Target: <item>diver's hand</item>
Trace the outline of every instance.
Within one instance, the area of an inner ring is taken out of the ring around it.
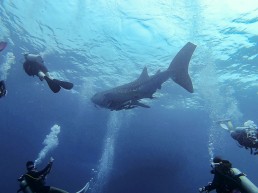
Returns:
[[[205,188],[206,187],[202,187],[198,189],[200,190],[199,191],[200,193],[206,191]]]
[[[53,163],[54,159],[55,158],[51,157],[50,158],[49,162],[52,163]]]

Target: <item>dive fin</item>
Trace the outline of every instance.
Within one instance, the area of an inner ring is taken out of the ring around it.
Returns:
[[[75,193],[84,193],[88,190],[89,186],[89,182],[87,182],[85,186],[80,190]]]
[[[223,129],[228,130],[229,130],[228,126],[224,123],[220,123],[220,125]]]
[[[47,82],[48,85],[51,90],[55,93],[59,92],[61,88],[55,81],[50,79],[50,78],[46,76],[44,77]]]
[[[53,79],[53,83],[54,82],[60,86],[65,89],[70,90],[73,88],[73,83],[68,82],[64,81],[56,80],[58,79]]]
[[[229,130],[229,131],[234,129],[233,125],[230,119],[224,119],[222,120],[216,121],[216,123],[218,123],[223,129],[228,130]]]
[[[196,47],[197,46],[190,42],[188,42],[177,54],[172,61],[168,69],[169,72],[170,70],[170,76],[173,80],[175,82],[181,86],[189,92],[192,93],[194,92],[192,82],[190,77],[188,73],[188,69],[190,60],[194,51]]]

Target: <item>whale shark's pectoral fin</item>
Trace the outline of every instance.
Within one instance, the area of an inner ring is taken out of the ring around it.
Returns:
[[[126,109],[126,110],[135,108],[139,106],[145,108],[149,108],[151,107],[147,105],[138,101],[139,100],[132,100],[128,101],[123,104],[114,110],[119,110]]]
[[[152,99],[156,99],[156,97],[152,95],[155,93],[149,93],[151,94],[147,97],[146,98]]]
[[[132,105],[133,104],[137,106],[139,106],[145,108],[149,108],[151,107],[147,105],[138,101],[132,101]]]

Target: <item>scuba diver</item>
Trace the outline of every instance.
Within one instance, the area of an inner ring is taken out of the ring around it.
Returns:
[[[6,86],[4,80],[1,80],[0,83],[0,98],[4,97],[5,95],[6,97],[7,91]]]
[[[44,62],[41,56],[40,55],[28,54],[24,54],[25,60],[24,64],[23,62],[23,67],[26,73],[30,76],[38,76],[41,81],[42,81],[45,79],[50,89],[55,93],[59,92],[61,88],[61,87],[65,89],[69,90],[73,88],[73,84],[69,82],[59,80],[51,78],[48,70],[44,64]]]
[[[20,185],[21,187],[17,192],[23,191],[25,193],[30,193],[34,192],[39,193],[67,193],[69,192],[50,186],[46,186],[45,184],[45,180],[46,176],[50,173],[54,159],[51,157],[49,162],[46,167],[42,170],[38,171],[36,170],[35,165],[33,161],[29,161],[26,163],[27,173],[21,176],[18,180],[21,184]]]
[[[222,128],[230,132],[232,138],[236,140],[239,144],[241,147],[245,147],[245,149],[249,149],[250,147],[250,153],[256,155],[258,154],[258,150],[257,152],[258,146],[258,132],[256,124],[253,121],[249,120],[244,123],[244,126],[234,128],[232,123],[231,120],[224,120],[218,122]],[[255,152],[253,152],[253,149],[255,149]]]
[[[35,164],[33,161],[29,161],[26,163],[27,173],[21,176],[18,180],[20,183],[20,188],[17,192],[17,193],[23,191],[23,193],[68,193],[67,191],[51,186],[46,186],[45,183],[46,176],[49,174],[52,168],[53,163],[54,159],[51,157],[49,162],[45,168],[39,171],[35,168]],[[87,184],[79,191],[75,193],[84,193],[88,190],[89,186],[89,182],[85,183]]]
[[[216,189],[216,193],[256,193],[258,192],[258,188],[247,178],[245,174],[241,173],[238,169],[234,168],[232,168],[232,166],[231,162],[227,160],[223,160],[223,159],[219,157],[215,157],[213,160],[211,173],[215,175],[212,182],[207,185],[203,187],[199,188],[199,192],[209,192]]]
[[[1,98],[5,96],[6,96],[7,92],[5,82],[4,80],[0,80],[0,98]],[[4,50],[7,45],[7,42],[5,42],[1,41],[0,44],[0,52]]]

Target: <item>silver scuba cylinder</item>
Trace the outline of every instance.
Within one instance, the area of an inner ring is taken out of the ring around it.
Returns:
[[[20,186],[23,192],[26,193],[33,193],[27,183],[25,179],[24,178],[21,182],[20,180]]]
[[[89,186],[89,182],[87,182],[85,186],[80,190],[75,193],[86,193],[87,189],[88,191]]]
[[[33,62],[36,62],[42,64],[44,63],[43,59],[40,55],[32,54],[25,54],[24,56],[26,60]]]
[[[258,188],[245,176],[247,175],[242,175],[238,177],[241,179],[241,186],[244,192],[245,190],[245,193],[258,193]],[[234,175],[238,175],[243,173],[241,171],[236,168],[231,168],[232,171]]]

